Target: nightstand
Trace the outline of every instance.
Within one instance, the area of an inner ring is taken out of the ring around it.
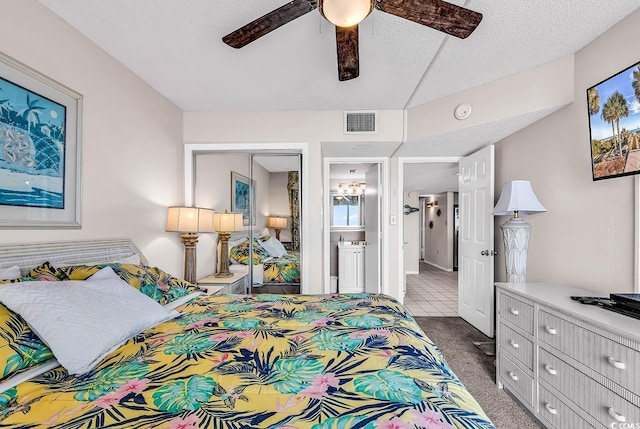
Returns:
[[[216,275],[211,275],[197,281],[198,286],[209,294],[246,294],[246,279],[247,273],[243,273],[235,272],[232,277],[220,278],[214,276]]]

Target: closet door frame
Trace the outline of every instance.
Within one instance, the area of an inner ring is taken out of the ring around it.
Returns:
[[[184,148],[184,203],[187,207],[192,205],[195,197],[195,156],[199,154],[228,153],[244,153],[256,155],[283,152],[297,153],[301,155],[300,172],[301,178],[300,183],[302,195],[300,209],[301,223],[300,221],[301,240],[308,236],[309,231],[308,216],[308,199],[309,179],[308,175],[309,167],[308,143],[269,143],[268,148],[262,143],[185,143]],[[300,294],[310,293],[308,283],[305,279],[309,279],[307,262],[309,250],[308,246],[303,245],[300,250],[301,276]]]

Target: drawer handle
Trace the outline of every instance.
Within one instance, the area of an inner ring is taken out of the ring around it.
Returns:
[[[514,340],[510,340],[509,342],[512,347],[516,349],[518,349],[519,348],[519,344],[515,341]]]
[[[557,371],[556,369],[551,367],[548,364],[544,366],[544,369],[551,375],[557,375]]]
[[[510,308],[510,312],[514,315],[517,315],[515,316],[519,315],[519,310],[512,308]]]
[[[557,414],[557,409],[553,407],[548,403],[545,403],[545,408],[550,414],[555,415]]]
[[[508,374],[510,378],[514,381],[518,381],[518,376],[513,373],[514,372],[509,372]]]
[[[557,330],[554,328],[549,326],[545,326],[545,331],[551,335],[555,335],[557,334]]]
[[[608,413],[612,418],[618,422],[626,422],[626,417],[623,415],[618,413],[612,408],[608,408]]]
[[[612,357],[609,357],[608,360],[609,363],[616,368],[622,370],[626,369],[626,367],[625,363],[617,360]]]

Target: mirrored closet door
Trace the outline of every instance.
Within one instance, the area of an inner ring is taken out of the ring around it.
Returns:
[[[214,241],[214,264],[208,259],[203,262],[199,260],[199,271],[203,272],[202,263],[206,265],[207,275],[229,271],[229,281],[243,279],[247,293],[300,294],[302,265],[300,251],[302,243],[301,228],[301,157],[299,153],[276,153],[268,151],[239,152],[225,151],[212,151],[196,154],[194,162],[195,175],[194,200],[196,206],[211,208],[218,213],[237,213],[238,222],[225,228],[230,231],[220,231]]]
[[[252,243],[256,245],[252,274],[253,284],[252,293],[299,294],[301,281],[301,264],[300,251],[301,247],[300,176],[300,154],[252,154],[251,170],[253,177],[261,176],[262,188],[256,183],[256,198],[256,212],[263,221],[255,224],[252,229],[252,233],[255,238]]]

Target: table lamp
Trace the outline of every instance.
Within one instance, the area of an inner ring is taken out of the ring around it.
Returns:
[[[501,226],[505,249],[506,273],[508,282],[525,282],[526,274],[526,263],[528,244],[531,229],[531,225],[520,218],[520,214],[534,214],[547,211],[536,198],[529,181],[521,180],[515,180],[505,183],[502,192],[493,212],[494,215],[512,215],[514,216]]]
[[[287,228],[287,218],[283,217],[275,216],[269,216],[267,220],[267,227],[275,229],[275,235],[277,240],[280,240],[280,233],[281,229]]]
[[[184,273],[184,279],[191,283],[196,283],[196,251],[195,247],[198,240],[197,232],[215,232],[213,223],[214,217],[214,213],[211,209],[192,207],[177,206],[168,208],[168,216],[167,220],[166,231],[173,232],[182,232],[182,242],[185,248]]]
[[[220,238],[221,243],[220,260],[220,267],[219,272],[214,276],[220,278],[226,278],[234,276],[229,270],[228,242],[232,232],[239,231],[243,231],[243,217],[241,212],[228,212],[226,209],[224,213],[216,212],[214,216],[214,226]]]

